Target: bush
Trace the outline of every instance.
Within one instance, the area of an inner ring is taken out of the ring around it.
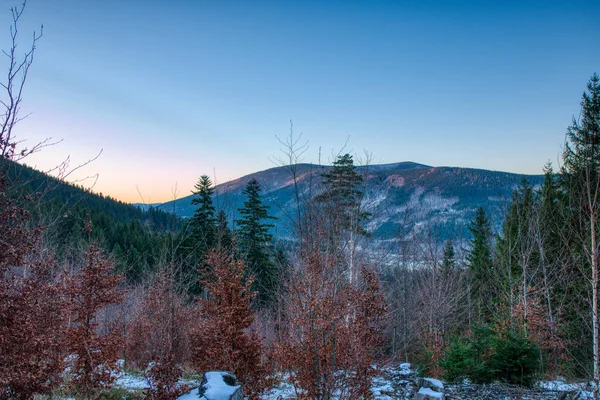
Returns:
[[[521,334],[509,331],[505,334],[495,336],[493,342],[493,353],[490,362],[491,370],[495,372],[495,378],[506,382],[524,385],[531,385],[536,371],[540,364],[538,347]]]
[[[464,335],[453,340],[447,349],[445,357],[440,364],[444,371],[446,379],[453,381],[467,378],[477,383],[488,383],[494,381],[501,381],[514,384],[530,385],[539,366],[539,349],[522,334],[514,331],[502,332],[497,332],[487,327],[478,327],[468,336]]]
[[[488,364],[491,351],[491,330],[486,327],[478,327],[474,328],[470,336],[465,335],[454,339],[450,344],[446,351],[446,355],[440,364],[445,374],[445,378],[450,381],[455,381],[466,378],[479,383],[484,383],[491,382],[494,378]]]

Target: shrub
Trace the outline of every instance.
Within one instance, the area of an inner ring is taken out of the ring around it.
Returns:
[[[444,358],[441,363],[446,379],[453,381],[467,378],[477,383],[487,383],[493,381],[501,381],[514,384],[530,385],[539,366],[539,349],[521,333],[513,330],[509,330],[505,332],[499,332],[486,327],[479,327],[474,329],[470,335],[464,335],[453,340],[447,350]]]
[[[493,353],[490,362],[491,369],[495,374],[495,378],[506,382],[524,385],[531,385],[534,375],[540,364],[539,356],[539,348],[523,335],[517,332],[510,331],[501,335],[495,335],[493,342]]]

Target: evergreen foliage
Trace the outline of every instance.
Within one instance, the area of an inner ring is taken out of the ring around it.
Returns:
[[[475,219],[469,224],[469,229],[473,237],[467,259],[470,277],[470,292],[471,300],[474,306],[475,318],[480,321],[486,320],[490,312],[486,309],[490,299],[491,289],[489,284],[490,280],[490,276],[493,272],[493,268],[491,252],[491,238],[492,234],[490,224],[483,208],[479,207],[476,212]]]
[[[515,384],[528,385],[532,384],[539,365],[539,349],[523,335],[515,331],[511,331],[499,333],[488,326],[482,325],[473,328],[470,336],[463,335],[453,340],[447,349],[445,358],[441,361],[441,365],[445,372],[445,377],[450,381],[458,381],[467,378],[476,383],[487,383],[498,381]]]
[[[182,251],[183,278],[190,289],[191,294],[199,295],[201,287],[197,284],[202,278],[201,271],[205,271],[208,267],[204,260],[210,250],[214,248],[217,244],[217,226],[216,211],[212,199],[214,188],[210,179],[207,175],[202,175],[199,179],[194,188],[192,204],[197,207],[193,216],[188,222],[184,232]]]
[[[236,233],[236,238],[239,256],[246,264],[255,281],[253,289],[258,292],[257,300],[264,305],[273,301],[277,283],[277,270],[272,256],[271,247],[272,236],[269,231],[272,226],[268,221],[274,219],[268,212],[268,208],[264,205],[260,195],[261,185],[253,178],[248,183],[243,192],[246,197],[243,207],[239,209],[240,219],[237,223],[239,227]]]
[[[442,260],[442,269],[446,275],[456,267],[455,252],[453,243],[451,240],[447,240],[444,246]]]
[[[193,192],[195,196],[191,203],[197,207],[189,223],[191,244],[193,251],[199,256],[198,259],[202,259],[207,254],[209,249],[213,248],[216,242],[216,213],[212,199],[214,188],[210,179],[207,175],[202,175],[197,183]]]
[[[363,222],[368,218],[369,214],[360,211],[362,193],[359,187],[363,180],[361,175],[356,170],[352,155],[347,153],[338,157],[333,163],[331,170],[322,174],[323,181],[322,182],[325,188],[324,192],[317,196],[316,200],[326,206],[330,215],[335,217],[331,227],[334,234],[350,230],[356,233],[367,235],[363,227]]]
[[[567,140],[563,154],[563,172],[567,179],[584,179],[583,175],[587,170],[594,171],[596,174],[600,167],[600,77],[595,73],[591,78],[587,85],[587,92],[583,92],[581,104],[581,114],[579,120],[573,118],[572,124],[567,131]],[[572,189],[575,182],[571,181],[569,185]]]

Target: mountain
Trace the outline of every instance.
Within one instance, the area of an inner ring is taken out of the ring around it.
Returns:
[[[141,278],[146,270],[151,270],[162,258],[161,252],[165,247],[165,240],[170,232],[178,232],[183,225],[183,221],[174,215],[151,207],[145,210],[103,195],[96,194],[87,189],[64,182],[27,166],[10,162],[9,177],[11,188],[7,195],[19,200],[21,206],[30,212],[32,224],[44,226],[45,237],[60,261],[67,261],[75,256],[79,249],[85,248],[88,239],[83,226],[88,219],[92,221],[92,237],[117,262],[117,268],[122,270],[128,279],[133,281]]]
[[[368,229],[376,239],[384,240],[407,235],[416,230],[432,227],[442,239],[469,236],[467,226],[478,206],[483,206],[496,228],[500,227],[505,212],[510,202],[513,190],[525,179],[535,187],[543,182],[543,175],[526,175],[478,169],[451,167],[433,167],[412,162],[390,163],[357,168],[364,176],[364,206],[371,214]],[[287,213],[295,206],[294,184],[289,167],[275,167],[239,178],[216,186],[214,201],[218,208],[223,208],[235,221],[237,209],[243,205],[244,199],[242,192],[247,183],[254,178],[262,185],[264,202],[269,206],[271,214],[279,218],[273,233],[284,237],[289,234]],[[319,191],[321,175],[332,167],[312,164],[299,164],[295,166],[299,191],[304,198]],[[156,208],[187,218],[192,216],[195,208],[191,205],[192,195],[180,199],[157,205]]]

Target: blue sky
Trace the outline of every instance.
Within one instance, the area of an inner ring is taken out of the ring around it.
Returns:
[[[187,196],[200,174],[209,174],[221,182],[273,166],[272,159],[280,155],[276,136],[287,136],[290,119],[311,145],[304,161],[317,163],[320,148],[323,162],[329,162],[347,141],[346,150],[359,154],[369,150],[375,162],[414,161],[437,166],[450,165],[539,174],[547,159],[557,163],[567,125],[578,112],[581,95],[591,74],[600,71],[600,2],[596,1],[362,1],[193,1],[29,0],[22,28],[24,46],[31,30],[43,22],[45,27],[28,83],[23,111],[33,113],[20,125],[16,134],[32,143],[49,136],[63,141],[26,161],[45,170],[70,155],[74,166],[103,151],[101,157],[73,177],[100,174],[94,189],[126,201],[141,201],[154,202],[169,200],[176,184],[179,196]],[[0,0],[0,43],[6,49],[11,1]]]

